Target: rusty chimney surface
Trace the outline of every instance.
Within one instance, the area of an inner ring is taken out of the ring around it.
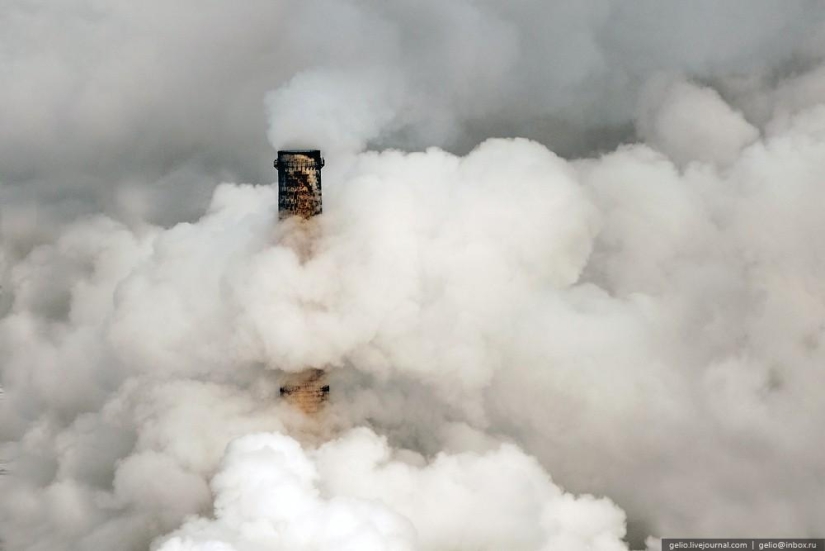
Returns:
[[[299,216],[304,219],[309,219],[322,213],[321,168],[325,165],[320,150],[310,149],[306,150],[279,150],[274,165],[278,172],[279,216],[281,220],[295,216]],[[320,412],[329,395],[329,386],[326,380],[326,373],[321,369],[309,368],[300,372],[287,374],[281,382],[280,395],[286,401],[310,416]]]
[[[277,159],[274,164],[278,171],[279,211],[279,218],[282,219],[297,215],[307,219],[322,213],[321,168],[325,165],[320,150],[280,150],[277,154]]]
[[[319,369],[308,369],[297,373],[287,374],[282,381],[280,389],[280,394],[285,400],[305,413],[311,415],[318,413],[326,402],[329,394],[329,385],[326,379],[326,371]]]

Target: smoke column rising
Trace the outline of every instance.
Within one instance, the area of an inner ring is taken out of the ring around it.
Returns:
[[[638,549],[672,535],[821,537],[825,519],[822,371],[825,318],[822,251],[825,159],[825,9],[815,1],[691,2],[361,2],[135,3],[74,0],[54,5],[14,0],[0,19],[0,359],[0,454],[11,473],[0,478],[0,536],[8,550],[499,549]],[[278,223],[272,148],[312,146],[326,151],[324,213],[310,237],[290,221]],[[278,376],[311,366],[326,366],[334,390],[320,428],[278,401]],[[311,243],[312,254],[303,259],[295,243]]]

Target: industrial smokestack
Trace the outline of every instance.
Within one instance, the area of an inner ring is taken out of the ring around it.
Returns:
[[[279,218],[283,219],[297,214],[306,219],[322,213],[321,168],[325,165],[320,150],[280,150],[274,165],[278,172],[279,208]]]
[[[322,213],[321,168],[325,165],[320,150],[280,150],[274,165],[278,171],[279,209],[279,219],[285,219],[296,215],[306,219]],[[325,373],[322,369],[310,368],[299,372],[286,375],[281,383],[280,394],[286,401],[309,415],[318,413],[326,401],[329,391]]]

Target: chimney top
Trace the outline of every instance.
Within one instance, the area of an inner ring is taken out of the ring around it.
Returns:
[[[320,150],[314,149],[290,149],[288,150],[279,150],[277,153],[277,158],[274,164],[275,169],[279,169],[288,165],[299,164],[314,164],[319,168],[323,167],[325,163]]]

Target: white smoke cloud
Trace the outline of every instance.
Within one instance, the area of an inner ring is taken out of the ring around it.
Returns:
[[[172,6],[158,0],[146,2],[71,0],[57,6],[26,0],[8,1],[1,23],[0,180],[4,183],[2,203],[34,203],[58,220],[103,211],[122,217],[130,211],[119,199],[127,192],[150,206],[141,214],[165,225],[196,219],[205,207],[215,180],[266,182],[270,177],[272,151],[264,138],[268,122],[261,115],[261,99],[272,90],[276,97],[302,92],[306,94],[279,112],[275,127],[296,131],[294,114],[307,115],[324,135],[275,135],[275,141],[326,138],[339,120],[338,138],[359,136],[382,147],[389,145],[417,148],[436,145],[468,150],[489,136],[527,136],[570,154],[585,154],[593,147],[615,147],[633,118],[638,91],[649,75],[659,71],[675,71],[706,78],[777,69],[793,54],[817,55],[823,10],[816,0],[733,0],[725,3],[592,0],[585,2],[455,2],[251,1],[241,6],[185,0]],[[315,103],[337,110],[319,120],[310,106]],[[390,127],[376,133],[377,121],[392,121]],[[361,115],[368,104],[374,119]],[[308,89],[307,79],[316,81],[319,88]],[[343,147],[333,141],[323,147]]]
[[[687,82],[662,78],[652,80],[642,102],[643,110],[638,120],[639,134],[649,144],[661,150],[671,159],[680,164],[692,161],[700,161],[724,167],[736,160],[744,147],[755,141],[759,135],[759,131],[745,120],[742,114],[731,109],[715,90],[708,88],[701,88]],[[696,113],[703,113],[697,118]]]
[[[821,374],[823,318],[820,176],[825,168],[821,6],[816,2],[591,2],[455,3],[273,2],[162,6],[73,0],[59,6],[14,2],[1,22],[0,156],[0,455],[12,473],[0,478],[0,534],[6,549],[434,549],[626,549],[670,535],[820,536],[823,523]],[[271,180],[272,147],[323,147],[325,213],[309,228],[276,220],[276,191],[270,186],[216,182]],[[309,422],[277,399],[280,374],[325,365],[334,391],[321,421]],[[552,149],[583,156],[564,161]],[[524,134],[537,140],[487,138]]]
[[[570,549],[587,548],[608,551],[626,549],[620,538],[625,534],[623,513],[607,500],[567,495],[551,482],[538,463],[511,445],[483,454],[439,455],[430,463],[415,454],[396,459],[386,442],[367,429],[358,429],[307,453],[294,440],[279,434],[257,434],[237,440],[229,448],[221,471],[212,481],[215,498],[215,519],[192,519],[157,547],[161,551],[220,549],[381,549],[392,550],[460,548],[483,549]],[[432,501],[438,495],[438,506]]]
[[[361,72],[324,71],[299,74],[287,84],[267,96],[267,106],[272,123],[268,132],[270,141],[276,149],[303,148],[322,148],[328,154],[359,152],[367,139],[379,136],[385,129],[394,127],[404,104],[403,84],[395,84],[384,74],[369,74]],[[337,94],[329,95],[327,90],[335,89]]]

